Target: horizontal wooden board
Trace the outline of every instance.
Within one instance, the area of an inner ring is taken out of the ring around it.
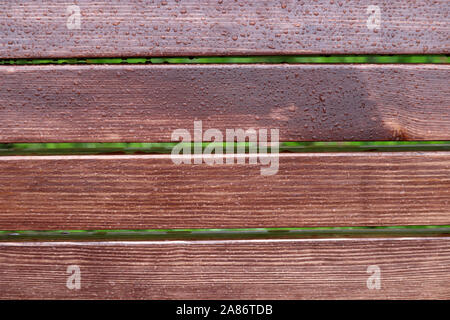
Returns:
[[[450,90],[447,84],[450,74],[450,65],[166,65],[141,65],[51,66],[0,66],[0,142],[169,142],[174,130],[184,128],[193,133],[194,120],[202,121],[203,129],[216,128],[225,133],[226,129],[279,128],[280,141],[398,140],[450,140]]]
[[[296,1],[292,0],[278,1],[190,0],[147,1],[131,0],[58,2],[17,0],[13,1],[3,1],[0,5],[0,32],[2,39],[0,46],[0,58],[96,57],[152,56],[237,55],[318,54],[362,54],[449,53],[450,49],[447,0],[422,1],[360,0],[343,1],[338,0]]]
[[[174,164],[169,155],[52,156],[22,156],[0,157],[0,230],[149,229],[192,228],[307,227],[406,225],[450,225],[450,152],[405,152],[401,153],[352,153],[280,154],[278,171],[273,175],[261,175],[261,169],[270,165],[251,164]],[[274,161],[271,168],[277,168]]]
[[[0,299],[47,299],[51,298],[116,299],[372,299],[450,299],[450,238],[382,238],[378,239],[265,240],[182,241],[138,242],[46,242],[28,243],[12,242],[0,244]],[[368,278],[374,276],[374,272],[378,272],[380,289],[373,288],[375,283]],[[78,270],[80,289],[73,288],[76,282],[71,278]]]

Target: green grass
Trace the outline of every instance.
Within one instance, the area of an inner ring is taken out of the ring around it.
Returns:
[[[76,154],[161,154],[170,154],[174,146],[179,144],[175,142],[171,143],[24,143],[0,144],[0,156],[15,155],[53,155]],[[404,151],[450,151],[450,141],[355,141],[353,142],[347,141],[341,142],[281,142],[279,148],[279,152],[378,152],[387,151],[391,152]],[[239,146],[244,147],[245,152],[248,152],[250,148],[250,143],[233,143],[234,147],[234,152],[237,152]],[[227,152],[227,143],[210,143],[204,142],[201,147],[204,148],[210,144],[222,146],[223,152]],[[194,143],[186,144],[191,147],[191,151],[193,154]]]
[[[137,230],[75,230],[33,231],[0,231],[0,241],[5,241],[62,240],[165,240],[191,240],[222,239],[280,239],[287,238],[291,239],[308,238],[332,238],[337,237],[341,238],[362,237],[383,237],[446,236],[450,236],[450,226],[396,226],[384,227],[380,226],[372,227],[329,227],[295,228],[257,228],[235,229],[159,229]]]
[[[449,55],[334,55],[330,56],[252,56],[222,57],[169,57],[155,58],[150,57],[128,58],[84,58],[80,59],[74,58],[66,59],[62,58],[58,59],[18,59],[0,60],[0,65],[55,64],[161,64],[165,63],[172,64],[210,64],[215,63],[226,64],[233,63],[237,64],[248,63],[343,63],[355,63],[362,64],[366,63],[389,64],[401,63],[416,64],[426,63],[430,64],[445,64],[450,62]]]

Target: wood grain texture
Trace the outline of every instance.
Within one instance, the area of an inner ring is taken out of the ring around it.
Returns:
[[[78,156],[22,156],[0,157],[0,230],[146,229],[196,228],[308,227],[406,225],[450,225],[450,152],[407,152],[403,153],[366,153],[280,154],[278,174],[268,176],[261,175],[260,169],[269,165],[229,164],[174,164],[168,155]]]
[[[193,134],[194,120],[202,120],[204,129],[217,128],[225,133],[225,129],[242,128],[279,128],[281,141],[396,140],[450,140],[450,90],[447,84],[450,74],[450,65],[173,65],[135,66],[111,65],[82,66],[2,66],[0,70],[0,142],[169,142],[174,129],[185,128]]]
[[[385,238],[375,239],[269,240],[125,242],[76,242],[0,243],[0,299],[47,299],[51,298],[114,299],[347,299],[450,299],[450,238]],[[69,265],[78,265],[81,273],[81,289],[69,290],[65,285],[70,274],[66,272]],[[371,264],[380,268],[381,290],[367,289],[367,279],[373,274],[366,271]]]
[[[74,25],[74,11],[67,8],[75,2],[55,1],[19,1],[3,1],[0,5],[0,32],[2,39],[0,46],[0,58],[89,57],[158,56],[301,54],[343,54],[350,53],[361,54],[450,53],[450,48],[447,0],[420,1],[400,0],[395,1],[385,0],[378,1],[366,0],[337,1],[332,0],[304,1],[279,1],[187,0],[150,1],[128,0],[98,1],[82,0],[76,1],[80,11],[80,29],[69,29],[68,25]],[[376,4],[380,9],[380,28],[368,29],[368,21],[375,12],[368,7]]]

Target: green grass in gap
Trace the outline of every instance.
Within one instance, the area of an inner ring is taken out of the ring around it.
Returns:
[[[179,143],[176,142],[170,143],[22,143],[0,144],[0,156],[13,155],[49,155],[78,154],[140,154],[144,153],[149,154],[167,154],[171,153],[173,147]],[[284,142],[280,143],[279,152],[347,152],[400,151],[450,151],[450,141],[344,141],[342,142]],[[233,148],[234,152],[242,151],[249,152],[251,144],[247,142],[243,143],[233,143]],[[227,153],[227,143],[214,143],[202,142],[202,149],[210,144],[221,146],[224,153]],[[187,143],[191,148],[193,154],[194,143]]]
[[[225,64],[234,63],[238,64],[247,63],[341,63],[371,63],[384,64],[407,63],[422,63],[445,64],[450,62],[449,55],[340,55],[320,56],[317,55],[313,56],[257,56],[217,57],[158,57],[152,58],[148,57],[126,58],[71,58],[67,59],[63,58],[57,59],[20,59],[0,60],[0,65],[15,65],[38,64],[120,64],[124,63],[131,64],[161,64],[165,63],[174,64],[207,64],[216,63]]]
[[[387,236],[391,237],[438,236],[450,236],[450,226],[393,226],[389,227],[328,227],[306,228],[257,228],[235,229],[159,229],[137,230],[64,230],[42,231],[0,231],[0,241],[33,240],[190,240],[213,239],[261,239],[268,238],[272,239],[277,238],[322,238],[345,237],[383,237]]]

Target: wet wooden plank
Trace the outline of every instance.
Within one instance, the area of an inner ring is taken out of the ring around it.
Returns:
[[[0,142],[170,142],[173,130],[184,128],[193,133],[194,120],[202,121],[203,129],[216,128],[225,133],[225,129],[278,128],[281,141],[395,140],[450,140],[450,91],[447,84],[450,74],[450,65],[167,65],[141,66],[137,65],[57,66],[0,66]]]
[[[46,242],[24,243],[16,242],[0,243],[0,299],[94,298],[109,299],[337,299],[450,299],[450,242],[449,238],[376,238],[378,239],[262,240],[178,241],[142,242]],[[80,282],[74,280],[79,275]]]
[[[184,56],[310,54],[414,54],[449,53],[450,46],[448,20],[448,0],[422,1],[376,1],[366,0],[336,1],[332,0],[304,1],[285,0],[249,1],[218,0],[152,1],[127,0],[99,1],[80,0],[75,3],[19,0],[15,1],[3,1],[0,5],[0,32],[2,39],[0,46],[0,58],[98,57],[151,56]]]
[[[410,152],[386,153],[323,153],[270,155],[262,165],[260,157],[257,164],[248,164],[247,155],[238,155],[246,164],[193,164],[189,156],[178,155],[178,159],[190,160],[188,164],[174,164],[171,155],[49,156],[22,156],[0,157],[0,230],[62,230],[208,228],[309,227],[353,226],[450,225],[450,152]],[[262,175],[261,168],[272,168],[271,175]]]

